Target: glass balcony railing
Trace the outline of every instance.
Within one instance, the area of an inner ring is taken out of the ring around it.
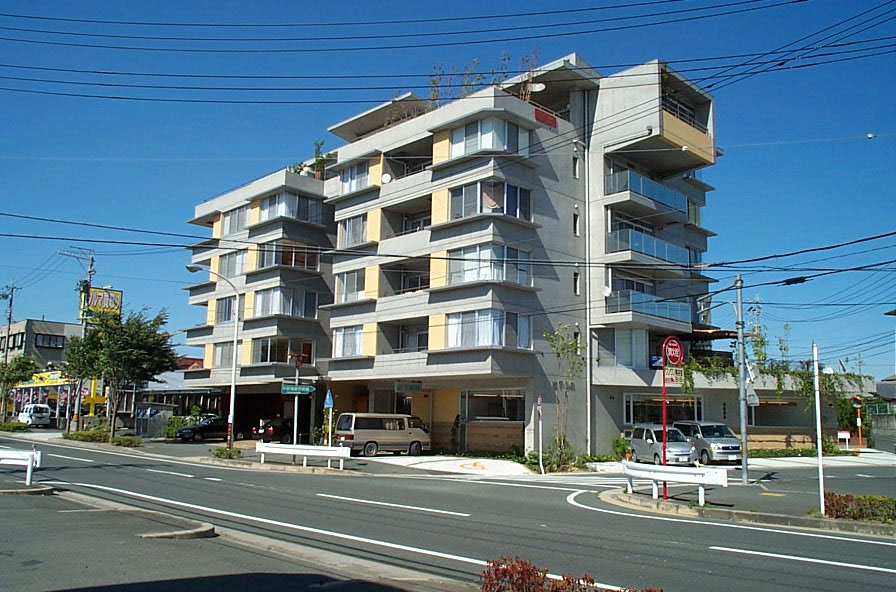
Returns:
[[[613,253],[627,250],[631,250],[679,265],[689,266],[688,250],[684,248],[632,229],[625,229],[610,232],[607,236],[606,247],[607,253]]]
[[[622,171],[612,174],[606,178],[605,187],[606,194],[610,195],[625,191],[631,191],[682,212],[687,214],[688,210],[687,197],[683,194],[668,188],[662,184],[646,178],[631,171]]]
[[[653,295],[629,290],[624,290],[611,293],[605,300],[606,310],[608,314],[624,312],[635,312],[665,319],[669,319],[685,323],[691,323],[691,309],[689,304],[685,302],[660,299]]]

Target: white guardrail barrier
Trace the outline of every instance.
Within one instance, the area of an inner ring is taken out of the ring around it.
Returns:
[[[0,449],[0,465],[20,465],[26,467],[26,485],[30,486],[32,482],[32,478],[33,470],[40,467],[41,461],[41,452],[36,450],[26,451],[18,450]]]
[[[623,474],[627,477],[627,492],[632,495],[633,489],[633,478],[652,480],[652,499],[658,499],[658,483],[665,482],[698,484],[698,500],[701,507],[705,504],[705,485],[728,486],[727,471],[721,468],[651,465],[640,464],[628,461],[622,461]]]
[[[327,467],[330,468],[330,463],[331,459],[339,459],[339,469],[343,471],[344,459],[350,457],[351,449],[347,447],[331,447],[295,444],[282,444],[266,443],[259,441],[256,444],[256,452],[260,453],[261,457],[261,463],[265,463],[265,454],[280,454],[296,456],[303,456],[303,461],[302,466],[307,467],[307,458],[327,458]]]

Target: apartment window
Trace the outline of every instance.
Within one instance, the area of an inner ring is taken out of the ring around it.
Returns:
[[[504,346],[504,313],[501,311],[485,309],[487,310],[470,311],[461,313],[454,313],[447,315],[447,348],[487,346]]]
[[[581,295],[581,274],[578,272],[573,272],[572,282],[573,284],[573,293],[577,295]]]
[[[213,367],[229,367],[232,365],[233,355],[233,343],[231,341],[214,344],[213,357]],[[236,357],[238,366],[240,364],[241,356],[242,343],[240,342],[237,347],[237,353]]]
[[[453,250],[448,252],[449,264],[449,284],[457,284],[474,281],[506,281],[529,286],[531,281],[529,254],[514,248],[495,244],[486,243]]]
[[[401,271],[401,283],[400,292],[403,293],[413,292],[423,290],[429,288],[430,284],[430,277],[429,272],[413,271]]]
[[[222,235],[227,236],[237,233],[245,229],[247,225],[248,213],[248,206],[242,206],[224,213],[223,216],[223,220]]]
[[[648,335],[646,330],[642,329],[615,329],[615,354],[617,366],[622,366],[632,368],[647,368],[649,364],[648,355]]]
[[[225,278],[232,278],[243,274],[245,270],[245,260],[246,250],[236,251],[222,255],[219,260],[218,273]]]
[[[636,219],[614,211],[611,215],[610,221],[611,231],[630,230],[653,236],[654,232],[652,227],[645,224]]]
[[[646,394],[624,393],[623,397],[624,413],[624,425],[634,425],[646,423],[662,423],[662,399],[654,394]],[[703,421],[703,395],[695,394],[687,398],[690,400],[668,400],[666,407],[667,421],[670,423],[674,421],[689,420]]]
[[[269,289],[257,291],[255,297],[255,309],[254,313],[256,317],[268,316],[277,314],[304,318],[316,318],[317,310],[317,293],[303,290],[283,287],[277,287]]]
[[[260,245],[258,249],[258,269],[279,265],[314,270],[318,270],[319,258],[319,248],[308,244],[284,240],[280,240]]]
[[[576,179],[580,178],[580,161],[578,156],[572,156],[572,176]]]
[[[322,223],[322,204],[321,200],[288,192],[283,192],[264,198],[261,202],[259,220],[265,221],[280,217],[287,217],[314,223]]]
[[[580,215],[577,213],[573,213],[572,218],[572,228],[574,236],[580,236]]]
[[[38,347],[56,349],[64,349],[65,339],[63,335],[35,334],[35,346]]]
[[[314,343],[310,340],[282,338],[261,338],[252,340],[252,364],[288,363],[295,359],[298,355],[302,355],[303,361],[310,361],[313,365],[313,358],[311,354]]]
[[[367,241],[366,222],[366,213],[361,215],[339,221],[338,230],[338,244],[339,248],[345,248],[361,244]]]
[[[336,302],[340,303],[356,301],[364,298],[365,286],[365,269],[360,269],[347,272],[336,274]]]
[[[466,218],[481,213],[501,213],[526,220],[531,222],[531,196],[529,190],[512,185],[496,180],[485,180],[452,189],[450,199],[450,215],[452,219]]]
[[[531,319],[528,315],[511,312],[505,312],[505,339],[504,343],[509,347],[516,347],[522,349],[531,349],[532,345],[531,326]]]
[[[399,349],[394,353],[425,351],[428,349],[428,325],[402,325],[399,331]]]
[[[693,268],[702,263],[702,252],[694,247],[688,247],[689,262],[689,266]]]
[[[463,419],[471,421],[480,420],[492,420],[496,419],[521,422],[525,420],[525,393],[521,390],[502,389],[504,390],[487,390],[461,391],[461,407]]]
[[[341,173],[342,189],[342,193],[345,194],[360,190],[368,186],[368,174],[369,164],[367,160],[345,168]]]
[[[11,343],[10,347],[16,349],[24,347],[25,337],[25,332],[21,333],[13,334],[10,339]]]
[[[6,347],[6,336],[2,336],[1,338],[0,336],[0,351],[5,351]]]
[[[334,329],[333,352],[333,357],[338,358],[358,356],[362,355],[362,339],[363,325],[356,325],[358,326],[342,327]]]
[[[688,210],[688,219],[689,223],[697,226],[701,226],[701,207],[696,203],[694,201],[688,200],[687,204]]]
[[[516,124],[493,117],[468,123],[464,125],[451,130],[450,158],[453,158],[472,154],[481,150],[487,150],[506,151],[510,153],[528,155],[529,131],[521,128]]]
[[[216,299],[215,310],[215,323],[218,324],[229,322],[233,320],[234,305],[235,297],[229,297],[225,298]]]
[[[614,274],[611,284],[612,292],[629,291],[633,291],[641,293],[655,295],[656,291],[655,286],[649,281],[628,277],[618,274]]]

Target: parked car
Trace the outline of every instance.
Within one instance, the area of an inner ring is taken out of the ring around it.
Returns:
[[[637,425],[633,431],[631,440],[632,458],[635,462],[643,461],[652,462],[658,465],[662,464],[663,448],[663,426],[658,424]],[[697,455],[695,446],[687,440],[682,432],[675,427],[667,426],[666,435],[666,464],[691,465],[696,461]]]
[[[293,437],[293,422],[292,418],[277,418],[267,422],[261,426],[256,426],[252,428],[252,438],[259,439],[267,443],[275,441],[285,444],[291,444]]]
[[[49,426],[50,422],[51,408],[45,404],[32,403],[25,405],[23,409],[18,416],[18,421],[26,424],[30,426]]]
[[[738,462],[742,459],[741,444],[730,427],[722,422],[698,421],[676,421],[673,425],[680,430],[691,443],[696,447],[698,456],[702,464],[707,465],[715,461],[731,461]]]
[[[215,417],[207,417],[194,425],[190,425],[179,428],[175,431],[175,436],[185,442],[190,441],[200,442],[206,439],[222,438],[226,438],[228,422],[225,418]]]
[[[410,455],[416,456],[431,449],[431,441],[428,428],[419,417],[402,414],[360,413],[343,413],[338,416],[335,426],[335,446],[350,447],[352,455],[361,453],[365,456],[374,456],[381,450],[396,453],[406,452]]]

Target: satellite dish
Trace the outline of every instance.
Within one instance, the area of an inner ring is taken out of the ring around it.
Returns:
[[[536,82],[534,83],[530,83],[528,86],[528,90],[531,92],[539,92],[544,91],[546,87],[544,83]]]
[[[605,285],[604,287],[603,285],[603,293],[604,297],[609,297],[612,293],[612,291],[610,287]]]
[[[388,173],[386,173],[382,175],[381,180],[382,184],[387,184],[391,182],[392,180],[392,176]]]

